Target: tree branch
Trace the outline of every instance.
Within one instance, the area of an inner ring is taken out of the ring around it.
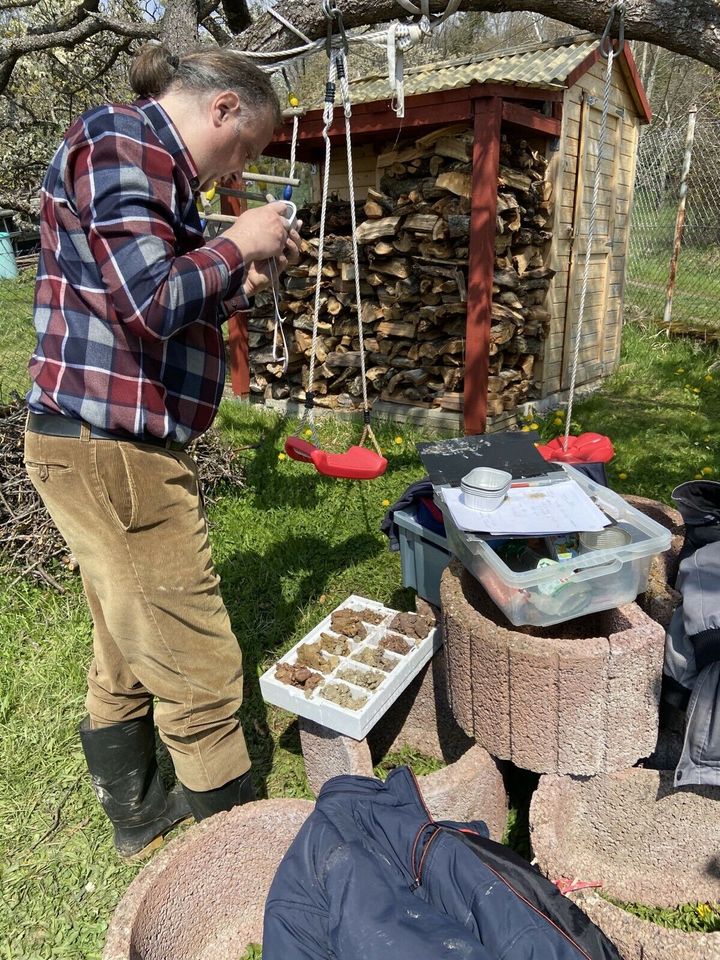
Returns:
[[[715,0],[683,0],[682,4],[666,0],[636,0],[627,6],[625,18],[625,35],[627,39],[643,40],[693,58],[720,70],[720,4]],[[542,14],[584,30],[600,34],[605,29],[611,5],[610,0],[462,0],[460,9],[466,11],[505,12],[523,10]],[[261,50],[269,52],[296,47],[299,39],[268,14],[264,12],[231,44],[238,50]],[[349,28],[382,23],[407,16],[406,11],[394,0],[340,0],[345,27]],[[275,8],[311,39],[317,39],[325,35],[327,26],[320,5],[302,0],[284,0]],[[446,0],[430,0],[431,12],[440,13],[445,9]]]
[[[82,23],[90,13],[97,13],[99,6],[99,0],[84,0],[73,10],[68,12],[58,19],[45,24],[31,25],[27,31],[29,36],[53,34],[59,33],[69,29]]]

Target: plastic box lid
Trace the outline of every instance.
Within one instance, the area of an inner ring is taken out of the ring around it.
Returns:
[[[619,495],[608,488],[596,483],[566,464],[561,467],[579,484],[609,518],[629,529],[633,537],[632,542],[622,547],[585,553],[563,562],[571,566],[573,571],[583,571],[575,579],[582,580],[607,575],[624,563],[657,555],[669,549],[671,542],[670,531],[629,504]],[[487,541],[487,537],[480,534],[467,533],[458,529],[443,499],[441,487],[435,491],[435,498],[443,513],[446,525],[457,537],[461,538],[467,550],[487,563],[506,584],[516,589],[528,589],[557,579],[563,564],[522,572],[516,572],[510,569]]]

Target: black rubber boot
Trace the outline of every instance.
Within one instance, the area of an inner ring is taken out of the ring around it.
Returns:
[[[167,794],[161,780],[156,760],[154,730],[151,716],[140,719],[127,721],[92,730],[89,717],[80,724],[80,738],[95,792],[114,828],[114,844],[119,855],[124,859],[139,858],[162,844],[163,836],[175,825],[191,816],[190,808],[179,783]]]
[[[253,801],[256,797],[249,770],[246,773],[221,787],[207,791],[193,791],[183,785],[183,788],[195,820],[199,821],[207,818],[217,813],[229,810],[236,806]]]

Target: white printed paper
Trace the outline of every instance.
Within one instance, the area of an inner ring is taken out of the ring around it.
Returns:
[[[549,535],[581,531],[601,531],[611,522],[574,480],[568,479],[560,482],[532,485],[524,487],[511,487],[505,500],[495,511],[484,513],[468,507],[459,488],[442,487],[442,496],[457,527],[462,531],[500,535]]]

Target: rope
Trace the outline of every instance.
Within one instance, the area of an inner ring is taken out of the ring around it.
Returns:
[[[369,405],[366,374],[366,364],[360,281],[359,252],[358,247],[353,164],[352,160],[351,119],[352,110],[347,72],[347,62],[344,50],[336,52],[336,70],[339,80],[344,113],[348,176],[348,185],[352,238],[352,250],[355,286],[355,295],[359,340],[364,419],[364,426],[360,444],[362,446],[366,438],[370,439],[379,455],[380,449],[369,422],[370,409]]]
[[[274,18],[293,33],[308,46],[314,42],[308,37],[273,7],[266,7],[266,11]]]
[[[599,193],[602,174],[601,169],[607,134],[607,124],[614,55],[612,45],[608,51],[598,145],[598,156],[594,174],[591,204],[579,307],[578,311],[577,328],[566,418],[563,448],[567,452],[580,351],[582,331],[589,280],[590,264],[593,248]]]
[[[326,87],[322,134],[325,144],[325,154],[319,234],[318,256],[313,319],[311,350],[306,395],[306,406],[303,420],[307,421],[312,431],[314,444],[318,445],[314,419],[314,396],[313,389],[315,364],[317,350],[325,235],[325,231],[330,172],[331,146],[329,131],[333,121],[335,96],[336,62],[334,55],[329,61]]]

